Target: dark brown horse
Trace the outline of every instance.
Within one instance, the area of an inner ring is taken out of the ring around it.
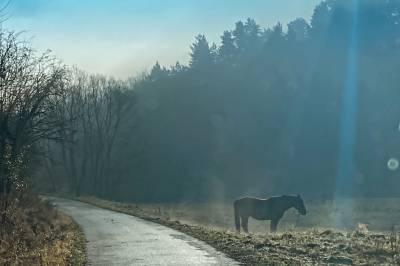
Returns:
[[[241,218],[243,230],[248,234],[248,221],[249,217],[259,220],[271,220],[270,229],[272,232],[276,231],[279,221],[287,210],[293,207],[302,215],[306,215],[306,209],[303,200],[300,195],[292,196],[285,195],[281,196],[272,197],[267,199],[262,199],[250,197],[245,197],[234,201],[234,211],[236,230],[240,233],[240,218]]]

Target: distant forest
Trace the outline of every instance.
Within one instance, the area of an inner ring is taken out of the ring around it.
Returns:
[[[307,197],[328,198],[334,196],[338,167],[340,135],[344,92],[348,78],[349,50],[355,49],[357,70],[356,125],[353,172],[349,177],[353,196],[400,196],[400,173],[387,169],[387,161],[393,157],[400,158],[400,74],[400,0],[365,0],[355,9],[352,0],[326,0],[317,5],[310,21],[299,17],[286,25],[279,24],[265,29],[250,18],[236,23],[232,29],[222,32],[220,44],[209,43],[205,35],[198,35],[190,47],[190,61],[188,65],[178,64],[166,68],[156,63],[148,74],[122,81],[97,75],[90,75],[76,69],[67,69],[63,75],[62,97],[51,110],[51,117],[62,123],[51,137],[47,136],[29,147],[30,158],[28,168],[34,170],[31,181],[38,189],[49,191],[62,191],[82,195],[94,195],[108,199],[151,202],[164,201],[228,199],[244,195],[265,196],[287,193],[299,193]]]

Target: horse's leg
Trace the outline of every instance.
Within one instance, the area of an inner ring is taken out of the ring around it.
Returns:
[[[271,219],[270,227],[270,231],[272,232],[276,232],[278,223],[279,223],[279,219],[273,219],[272,221]]]
[[[248,222],[249,216],[244,216],[240,217],[242,218],[242,223],[243,231],[246,233],[248,233]]]
[[[237,208],[236,204],[234,204],[234,213],[235,227],[237,232],[240,233],[240,216],[238,211]]]
[[[239,233],[240,233],[240,217],[238,216],[239,217],[235,217],[235,222],[236,232]]]

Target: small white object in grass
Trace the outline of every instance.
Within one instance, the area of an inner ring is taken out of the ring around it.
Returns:
[[[369,232],[368,227],[369,223],[358,223],[357,225],[357,229],[358,231],[363,233],[367,233]]]
[[[398,159],[394,158],[393,158],[389,159],[389,160],[387,164],[388,169],[392,171],[396,171],[399,167],[399,163]]]

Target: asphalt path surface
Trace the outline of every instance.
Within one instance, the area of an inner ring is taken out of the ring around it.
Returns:
[[[73,217],[76,222],[81,225],[85,234],[87,241],[87,245],[88,265],[176,265],[187,265],[191,266],[198,265],[240,265],[205,243],[173,229],[132,216],[100,208],[81,202],[64,199],[49,197],[48,199],[62,211]]]

